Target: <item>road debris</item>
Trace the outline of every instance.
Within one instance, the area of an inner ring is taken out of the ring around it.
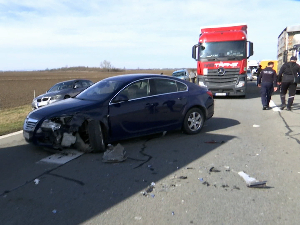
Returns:
[[[254,124],[253,127],[255,128],[259,128],[261,126],[259,125]]]
[[[234,184],[233,189],[241,190],[240,189],[240,188],[235,185]]]
[[[124,147],[121,144],[117,144],[115,147],[111,145],[109,145],[108,149],[104,153],[102,159],[103,162],[112,163],[118,162],[122,162],[126,160],[127,159],[126,155],[125,157],[126,151],[124,151]]]
[[[39,184],[40,179],[39,181],[39,179],[35,179],[34,181],[35,185]]]
[[[208,186],[210,186],[210,184],[206,181],[205,181],[201,184]]]
[[[215,168],[216,167],[211,167],[209,171],[210,172],[219,172],[221,171]]]
[[[268,181],[261,181],[254,179],[256,178],[251,177],[247,174],[242,171],[238,172],[238,174],[243,178],[246,183],[247,187],[260,188],[265,188],[266,186],[266,182]]]
[[[146,190],[143,192],[141,192],[143,196],[148,196],[148,194],[152,192],[154,190],[155,186],[155,182],[153,182],[149,185],[151,186],[148,186]],[[154,198],[155,195],[154,194],[150,195],[150,196]]]

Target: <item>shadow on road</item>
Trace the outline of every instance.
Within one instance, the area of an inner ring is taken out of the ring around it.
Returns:
[[[212,118],[203,129],[201,133],[196,135],[186,135],[179,131],[167,133],[166,135],[159,134],[121,142],[124,147],[128,157],[123,163],[115,163],[111,164],[102,162],[102,154],[86,154],[62,166],[36,163],[40,159],[49,155],[40,149],[25,145],[1,149],[1,161],[6,163],[11,172],[1,174],[1,196],[0,208],[5,210],[2,214],[2,224],[79,224],[87,221],[131,197],[137,195],[141,198],[146,198],[143,194],[152,182],[156,183],[178,171],[183,174],[189,169],[198,169],[187,167],[194,161],[232,140],[236,136],[212,134],[207,132],[222,129],[240,124],[236,120],[220,118]],[[167,185],[174,185],[174,181],[166,178]],[[34,183],[33,179],[40,179],[39,185]],[[215,140],[215,144],[211,144],[211,140]],[[14,162],[18,164],[13,166]]]

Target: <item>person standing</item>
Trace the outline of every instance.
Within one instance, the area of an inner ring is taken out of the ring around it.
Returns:
[[[196,75],[196,74],[192,69],[189,74],[189,77],[192,83],[195,83]]]
[[[279,72],[278,77],[278,84],[281,85],[280,91],[281,105],[280,109],[283,110],[287,105],[287,110],[290,111],[293,104],[294,98],[296,91],[297,84],[296,79],[299,74],[300,76],[300,66],[296,63],[297,59],[297,57],[293,56],[290,58],[290,62],[287,62],[283,64]],[[288,89],[289,90],[289,94],[288,103],[286,106],[286,95]]]
[[[271,94],[272,96],[273,90],[276,91],[277,91],[277,74],[275,70],[273,69],[274,65],[274,62],[270,61],[269,63],[268,61],[268,66],[260,72],[258,79],[258,87],[262,88],[261,89],[261,99],[263,107],[263,110],[265,110],[269,108],[269,103],[271,99]]]
[[[262,66],[260,65],[259,64],[259,68],[258,68],[256,73],[257,77],[257,87],[258,85],[258,79],[260,74],[262,70]]]

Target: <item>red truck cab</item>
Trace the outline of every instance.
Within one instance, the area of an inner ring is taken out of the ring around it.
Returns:
[[[247,40],[247,25],[231,25],[229,26],[218,26],[202,28],[198,44],[194,45],[192,51],[192,56],[197,62],[197,81],[200,86],[205,86],[216,96],[246,96],[247,78],[247,60],[253,53],[253,43],[248,41]]]

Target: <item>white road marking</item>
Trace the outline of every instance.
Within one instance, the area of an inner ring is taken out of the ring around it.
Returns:
[[[281,111],[279,107],[277,107],[277,106],[271,99],[269,105],[271,107],[273,111]]]
[[[37,163],[43,162],[44,163],[62,164],[64,164],[80,156],[85,153],[72,149],[69,149],[52,155],[38,161]]]
[[[5,135],[0,136],[0,139],[2,139],[12,136],[19,134],[20,134],[24,131],[20,130],[22,131],[19,131]]]

